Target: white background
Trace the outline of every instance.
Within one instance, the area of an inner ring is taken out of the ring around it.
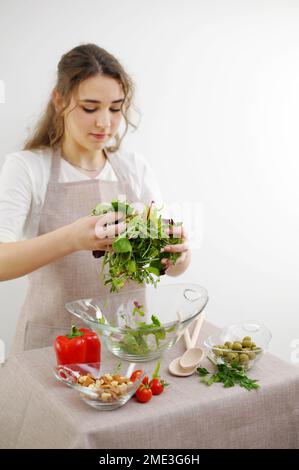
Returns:
[[[155,171],[167,202],[192,203],[200,208],[202,246],[194,251],[191,267],[183,276],[166,280],[170,282],[189,281],[206,286],[210,296],[207,312],[209,320],[221,326],[243,319],[256,318],[268,325],[273,334],[270,350],[290,362],[293,347],[299,337],[299,164],[298,160],[299,82],[299,1],[185,0],[46,0],[3,0],[0,7],[0,79],[5,82],[6,102],[0,105],[1,130],[0,153],[0,167],[6,154],[21,149],[24,139],[45,106],[55,82],[56,67],[61,55],[80,43],[93,42],[106,49],[118,58],[137,85],[136,103],[143,114],[139,129],[127,137],[126,146],[145,154]],[[19,310],[25,295],[27,280],[23,279],[0,283],[0,336],[9,348]]]

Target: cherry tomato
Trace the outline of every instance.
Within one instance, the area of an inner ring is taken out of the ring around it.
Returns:
[[[145,376],[142,381],[143,384],[146,385],[147,385],[149,381],[148,376]]]
[[[135,394],[136,398],[139,402],[144,403],[149,402],[152,397],[152,391],[149,387],[148,385],[141,384],[138,388]]]
[[[149,383],[149,386],[152,391],[153,395],[158,395],[162,393],[164,389],[164,382],[157,378],[153,378]]]
[[[143,371],[141,370],[135,370],[132,374],[130,378],[130,381],[134,382],[139,379],[139,378],[143,373]]]

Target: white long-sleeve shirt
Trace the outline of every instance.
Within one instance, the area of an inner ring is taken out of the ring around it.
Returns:
[[[48,181],[50,176],[51,162],[51,148],[39,150],[14,152],[6,156],[0,175],[0,242],[12,242],[37,236],[40,213],[44,203]],[[119,150],[111,155],[116,171],[131,184],[140,201],[148,205],[153,199],[159,208],[163,203],[160,190],[152,170],[144,157],[139,154],[125,150]],[[90,178],[65,160],[61,159],[59,182],[71,182],[89,179]],[[104,167],[95,179],[116,181],[117,177],[107,158]]]

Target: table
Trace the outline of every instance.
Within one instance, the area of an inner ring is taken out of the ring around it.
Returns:
[[[81,400],[76,391],[55,380],[51,370],[56,361],[52,347],[26,351],[9,359],[0,369],[0,448],[45,448],[150,449],[259,448],[299,448],[299,369],[267,352],[247,375],[260,381],[261,388],[257,391],[248,391],[239,387],[225,388],[219,383],[208,386],[200,382],[197,374],[184,378],[174,377],[168,373],[168,365],[172,359],[183,353],[185,347],[181,339],[172,349],[164,353],[161,363],[161,375],[170,385],[162,395],[154,397],[148,404],[141,404],[132,399],[124,406],[112,411],[100,411],[92,408]],[[200,345],[205,337],[216,332],[217,328],[207,321],[202,328],[198,343]],[[119,360],[103,349],[103,362],[114,364]],[[211,363],[205,358],[201,365],[212,371]],[[147,363],[147,371],[153,371],[156,361]]]

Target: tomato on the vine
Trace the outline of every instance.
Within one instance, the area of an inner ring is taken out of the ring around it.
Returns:
[[[152,375],[151,381],[147,375],[143,377],[141,384],[138,387],[135,393],[135,397],[139,402],[143,403],[147,403],[151,399],[153,395],[159,395],[163,392],[165,387],[170,385],[160,378],[159,373],[160,366],[160,362],[158,362]],[[143,371],[141,370],[137,370],[132,373],[130,380],[134,382],[142,377]]]
[[[152,397],[152,392],[151,388],[147,385],[143,384],[141,384],[138,388],[135,394],[136,398],[139,402],[144,403],[149,402]]]
[[[158,378],[153,378],[149,383],[149,387],[151,388],[153,395],[158,395],[162,393],[164,389],[165,385],[164,381],[162,381]]]
[[[159,373],[160,366],[160,362],[158,362],[154,371],[152,377],[151,381],[149,383],[149,387],[151,388],[153,395],[157,395],[161,394],[164,390],[164,388],[170,385],[160,378]]]

